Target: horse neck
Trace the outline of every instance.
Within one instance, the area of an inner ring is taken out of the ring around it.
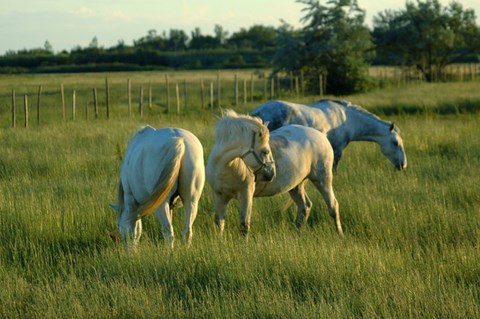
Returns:
[[[239,158],[246,152],[247,147],[244,145],[243,147],[239,147],[238,143],[230,143],[227,145],[216,145],[212,151],[212,159],[216,167],[220,167],[225,170],[240,171],[247,170],[247,168],[243,161]]]
[[[349,136],[351,141],[373,141],[377,142],[380,137],[385,135],[389,128],[390,124],[382,120],[373,114],[352,107],[348,107],[347,114],[346,127],[349,132]]]

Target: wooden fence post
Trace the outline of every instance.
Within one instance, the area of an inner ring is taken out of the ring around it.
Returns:
[[[264,85],[263,100],[265,101],[267,98],[267,80],[266,73],[264,73]]]
[[[293,84],[294,80],[293,77],[293,73],[291,70],[289,74],[290,86],[290,94],[293,94]]]
[[[235,74],[234,77],[234,93],[235,103],[235,107],[238,107],[238,81],[237,74]]]
[[[72,120],[75,120],[76,112],[76,92],[77,91],[73,90],[72,97]]]
[[[143,109],[143,96],[144,92],[143,90],[143,86],[140,87],[139,102],[139,111],[140,117],[143,117],[144,110]]]
[[[247,81],[245,78],[243,81],[243,103],[244,107],[246,106],[247,102]]]
[[[26,95],[24,95],[24,111],[25,117],[24,124],[25,128],[28,128],[28,120],[29,116],[28,105],[28,96]]]
[[[323,75],[324,74],[320,73],[319,78],[319,95],[321,99],[323,96]]]
[[[210,108],[213,112],[214,106],[214,90],[213,81],[210,81]]]
[[[105,78],[106,100],[106,114],[108,120],[110,117],[110,98],[109,87],[108,78]]]
[[[129,78],[127,81],[127,86],[128,102],[128,111],[129,117],[131,114],[132,101],[131,96],[131,87],[132,87],[131,83],[131,79]]]
[[[250,98],[251,96],[251,101],[253,104],[254,94],[254,75],[252,72],[251,77],[251,93]]]
[[[148,106],[150,110],[151,110],[153,106],[152,103],[152,84],[150,80],[149,82],[149,95],[148,99],[149,103],[149,106]]]
[[[94,107],[95,119],[98,119],[98,104],[97,93],[97,89],[95,88],[93,88],[93,95]]]
[[[275,87],[274,89],[275,83],[273,76],[270,81],[270,99],[274,99],[275,93]]]
[[[175,85],[176,95],[176,114],[179,115],[180,113],[180,103],[179,90],[179,86],[177,81]]]
[[[305,84],[303,71],[301,71],[301,92],[303,98],[305,95]]]
[[[64,122],[66,119],[65,101],[64,88],[64,86],[62,82],[61,87],[61,95],[62,111],[62,118]]]
[[[39,85],[37,99],[37,126],[41,125],[40,124],[40,107],[41,99],[42,89],[42,85]]]
[[[324,80],[322,80],[323,86],[323,94],[327,94],[328,93],[327,90],[327,79],[328,73],[326,70],[325,73],[321,74],[323,75],[322,79]]]
[[[276,98],[279,98],[280,96],[281,88],[280,83],[280,79],[278,73],[275,77],[276,83]]]
[[[201,91],[200,93],[201,95],[201,108],[203,111],[204,107],[204,96],[205,94],[204,81],[205,80],[201,79],[200,87]]]
[[[217,76],[217,107],[220,108],[221,106],[221,85],[220,76],[220,72],[218,69]]]
[[[188,102],[187,87],[187,83],[186,79],[184,79],[183,84],[183,88],[184,104],[184,112],[187,113],[188,109]]]
[[[298,100],[299,94],[299,80],[298,76],[295,76],[295,91],[296,97]]]
[[[15,128],[16,126],[16,98],[15,89],[12,89],[12,111],[11,122],[12,128]]]
[[[170,96],[169,82],[168,78],[168,74],[166,74],[165,77],[166,93],[166,105],[167,109],[166,112],[168,113],[170,110],[170,100],[169,96]]]

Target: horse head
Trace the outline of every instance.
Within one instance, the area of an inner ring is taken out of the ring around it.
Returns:
[[[399,129],[392,123],[391,123],[388,134],[382,137],[379,141],[379,143],[382,153],[389,159],[396,169],[401,170],[405,169],[407,166],[407,160],[402,140]]]
[[[269,143],[269,132],[266,126],[262,125],[259,130],[252,131],[252,137],[250,147],[240,157],[248,168],[252,171],[255,176],[256,181],[271,181],[276,175],[274,159],[273,158]]]
[[[269,143],[269,131],[266,125],[258,118],[247,115],[240,115],[230,109],[224,112],[222,121],[218,122],[217,127],[217,141],[221,139],[220,143],[225,144],[234,144],[240,151],[239,157],[254,175],[257,181],[270,181],[274,178],[276,173],[274,161]]]

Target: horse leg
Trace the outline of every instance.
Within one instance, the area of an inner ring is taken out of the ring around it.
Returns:
[[[217,226],[220,233],[223,233],[225,224],[225,217],[227,209],[227,206],[230,200],[230,198],[228,198],[219,193],[215,192],[214,191],[213,199],[214,203],[215,219],[215,223]]]
[[[313,183],[322,195],[327,205],[329,212],[330,216],[334,219],[337,231],[339,235],[343,236],[342,226],[341,223],[339,210],[339,206],[333,191],[332,182],[332,174],[325,174],[323,180],[319,181],[312,181]]]
[[[299,230],[301,227],[308,218],[312,205],[312,203],[305,191],[305,181],[304,181],[288,192],[294,202],[296,203],[297,207],[297,216],[296,225]]]
[[[157,209],[155,213],[156,218],[160,222],[163,236],[165,240],[167,247],[173,248],[174,242],[174,232],[172,224],[172,216],[173,210],[171,210],[168,201],[167,201],[160,205]]]
[[[184,204],[184,224],[182,232],[182,238],[185,243],[190,244],[193,233],[192,227],[197,215],[199,203],[204,187],[205,179],[203,162],[200,166],[193,163],[190,165],[194,168],[191,170],[183,170],[179,178],[179,185],[178,192]]]
[[[240,205],[240,222],[241,232],[243,235],[247,235],[249,231],[250,227],[250,222],[252,210],[254,190],[254,187],[247,187],[246,192],[239,195],[238,198]]]
[[[184,226],[182,232],[182,238],[185,243],[190,244],[193,233],[192,227],[197,215],[198,209],[198,199],[196,200],[190,200],[186,203],[184,203]]]
[[[136,205],[134,199],[131,197],[127,197],[125,200],[125,205],[124,209],[120,214],[118,222],[118,226],[122,239],[124,246],[128,253],[131,250],[135,250],[140,238],[142,234],[142,223],[140,218],[134,213],[136,210]]]

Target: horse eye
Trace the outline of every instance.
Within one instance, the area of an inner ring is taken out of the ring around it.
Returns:
[[[266,157],[267,156],[270,154],[270,151],[268,150],[264,150],[263,153]]]

